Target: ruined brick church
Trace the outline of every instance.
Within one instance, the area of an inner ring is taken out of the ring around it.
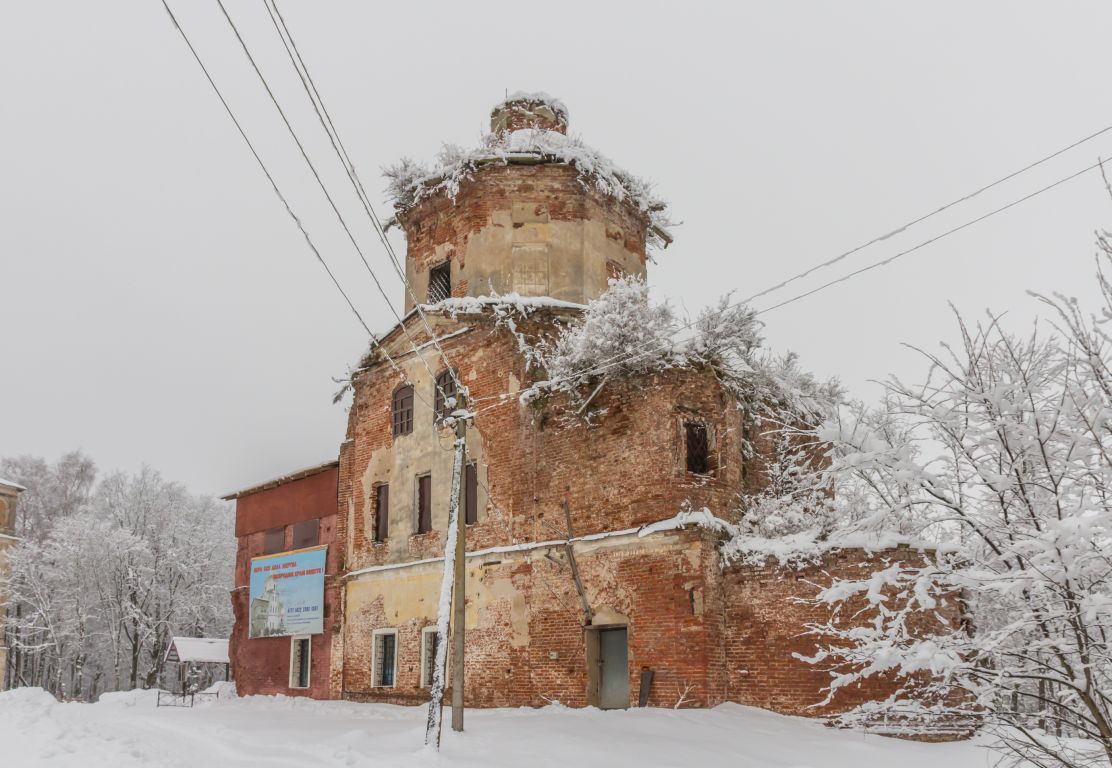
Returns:
[[[801,715],[827,714],[888,693],[883,683],[843,690],[829,706],[814,709],[830,676],[794,656],[814,652],[814,641],[802,633],[817,609],[791,599],[808,593],[806,583],[816,572],[849,573],[865,564],[865,554],[845,550],[808,572],[723,564],[715,525],[677,525],[682,508],[704,509],[729,522],[739,495],[761,490],[767,457],[740,449],[746,426],[735,398],[708,370],[680,369],[609,381],[592,404],[606,415],[593,421],[558,418],[558,397],[524,403],[516,396],[535,376],[519,346],[519,333],[538,333],[573,318],[618,275],[646,275],[649,241],[669,238],[643,201],[598,182],[577,155],[510,149],[467,160],[467,173],[458,179],[429,178],[397,205],[396,220],[406,235],[405,271],[410,286],[403,320],[373,346],[354,373],[348,426],[336,460],[236,492],[238,552],[232,660],[240,692],[299,694],[325,698],[417,704],[428,700],[453,463],[453,431],[442,422],[457,379],[466,386],[475,414],[467,439],[463,513],[467,520],[466,703],[476,707],[542,705],[555,700],[571,706],[710,706],[730,701]],[[252,558],[325,546],[322,630],[302,636],[250,637]],[[567,134],[568,114],[559,101],[522,94],[497,105],[491,116],[492,135]],[[530,311],[510,326],[500,320],[490,296],[512,296]]]

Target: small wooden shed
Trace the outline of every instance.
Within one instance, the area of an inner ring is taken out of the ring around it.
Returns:
[[[199,677],[199,672],[205,667],[201,665],[223,665],[225,682],[229,679],[229,655],[227,639],[210,638],[173,637],[165,656],[165,662],[178,664],[179,694],[192,693],[193,684]]]

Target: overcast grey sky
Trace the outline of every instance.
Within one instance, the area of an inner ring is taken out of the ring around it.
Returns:
[[[684,225],[649,273],[656,294],[693,313],[731,288],[746,296],[886,231],[1110,124],[1108,57],[1112,2],[736,3],[352,3],[279,1],[364,182],[386,214],[378,168],[404,155],[429,159],[444,141],[473,145],[505,90],[545,90],[566,101],[574,132],[632,171],[652,179]],[[0,210],[0,457],[29,452],[50,458],[79,447],[106,469],[135,469],[145,462],[203,492],[222,492],[336,456],[347,414],[331,402],[334,382],[363,351],[366,339],[274,196],[157,0],[17,3],[7,0],[0,15]],[[857,397],[876,398],[874,380],[892,372],[914,378],[924,367],[900,342],[932,346],[955,333],[947,301],[973,316],[986,307],[1008,311],[1015,328],[1026,328],[1039,311],[1026,289],[1056,290],[1092,299],[1093,228],[1112,225],[1112,206],[1093,172],[939,243],[765,317],[771,347],[796,350],[817,374],[838,374]],[[392,317],[367,279],[213,1],[173,0],[176,12],[299,213],[374,328],[387,328]],[[805,289],[919,242],[1112,154],[1111,132],[1011,182],[793,287]],[[357,208],[259,0],[225,0],[353,222]],[[403,293],[363,218],[358,234],[398,307]],[[756,303],[763,307],[798,292],[790,288]]]

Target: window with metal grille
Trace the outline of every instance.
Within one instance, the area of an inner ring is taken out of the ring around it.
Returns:
[[[395,686],[396,664],[396,651],[397,635],[396,630],[376,630],[373,635],[374,639],[373,647],[374,651],[372,677],[372,686],[377,687],[391,687]]]
[[[451,297],[452,293],[450,262],[445,262],[430,269],[427,296],[427,302],[431,304],[437,303]]]
[[[428,474],[418,477],[417,488],[418,525],[417,530],[418,533],[427,533],[432,531],[431,475]]]
[[[435,422],[438,423],[451,414],[455,407],[457,392],[455,376],[453,370],[445,370],[436,377],[435,384],[435,401],[434,414]]]
[[[310,637],[293,637],[291,641],[291,650],[289,684],[290,688],[304,689],[310,687],[311,653]]]
[[[282,552],[285,547],[285,527],[280,526],[265,531],[263,554],[272,554]]]
[[[435,668],[437,648],[437,631],[435,627],[424,629],[422,633],[422,655],[421,678],[421,687],[431,687]]]
[[[469,525],[477,522],[478,505],[477,502],[477,467],[475,463],[471,463],[466,466],[464,480],[464,505],[465,523]]]
[[[320,521],[316,519],[293,524],[293,549],[298,549],[317,546],[319,543]]]
[[[685,422],[686,442],[686,459],[687,471],[698,474],[706,474],[711,471],[710,456],[710,449],[706,425],[698,422]]]
[[[375,543],[381,543],[386,542],[388,535],[389,486],[387,484],[377,485],[375,497],[374,535],[373,539]]]
[[[393,396],[392,409],[393,416],[392,423],[394,437],[411,433],[413,429],[413,417],[414,391],[412,385],[406,384],[396,389]]]

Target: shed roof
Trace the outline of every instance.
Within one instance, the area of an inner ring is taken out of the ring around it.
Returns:
[[[234,500],[247,495],[278,486],[282,484],[314,475],[339,465],[340,460],[336,459],[317,465],[292,472],[282,476],[265,481],[241,490],[233,491],[220,497],[224,500]]]
[[[170,645],[166,653],[165,662],[176,662],[220,663],[229,664],[228,640],[216,638],[173,637]]]

